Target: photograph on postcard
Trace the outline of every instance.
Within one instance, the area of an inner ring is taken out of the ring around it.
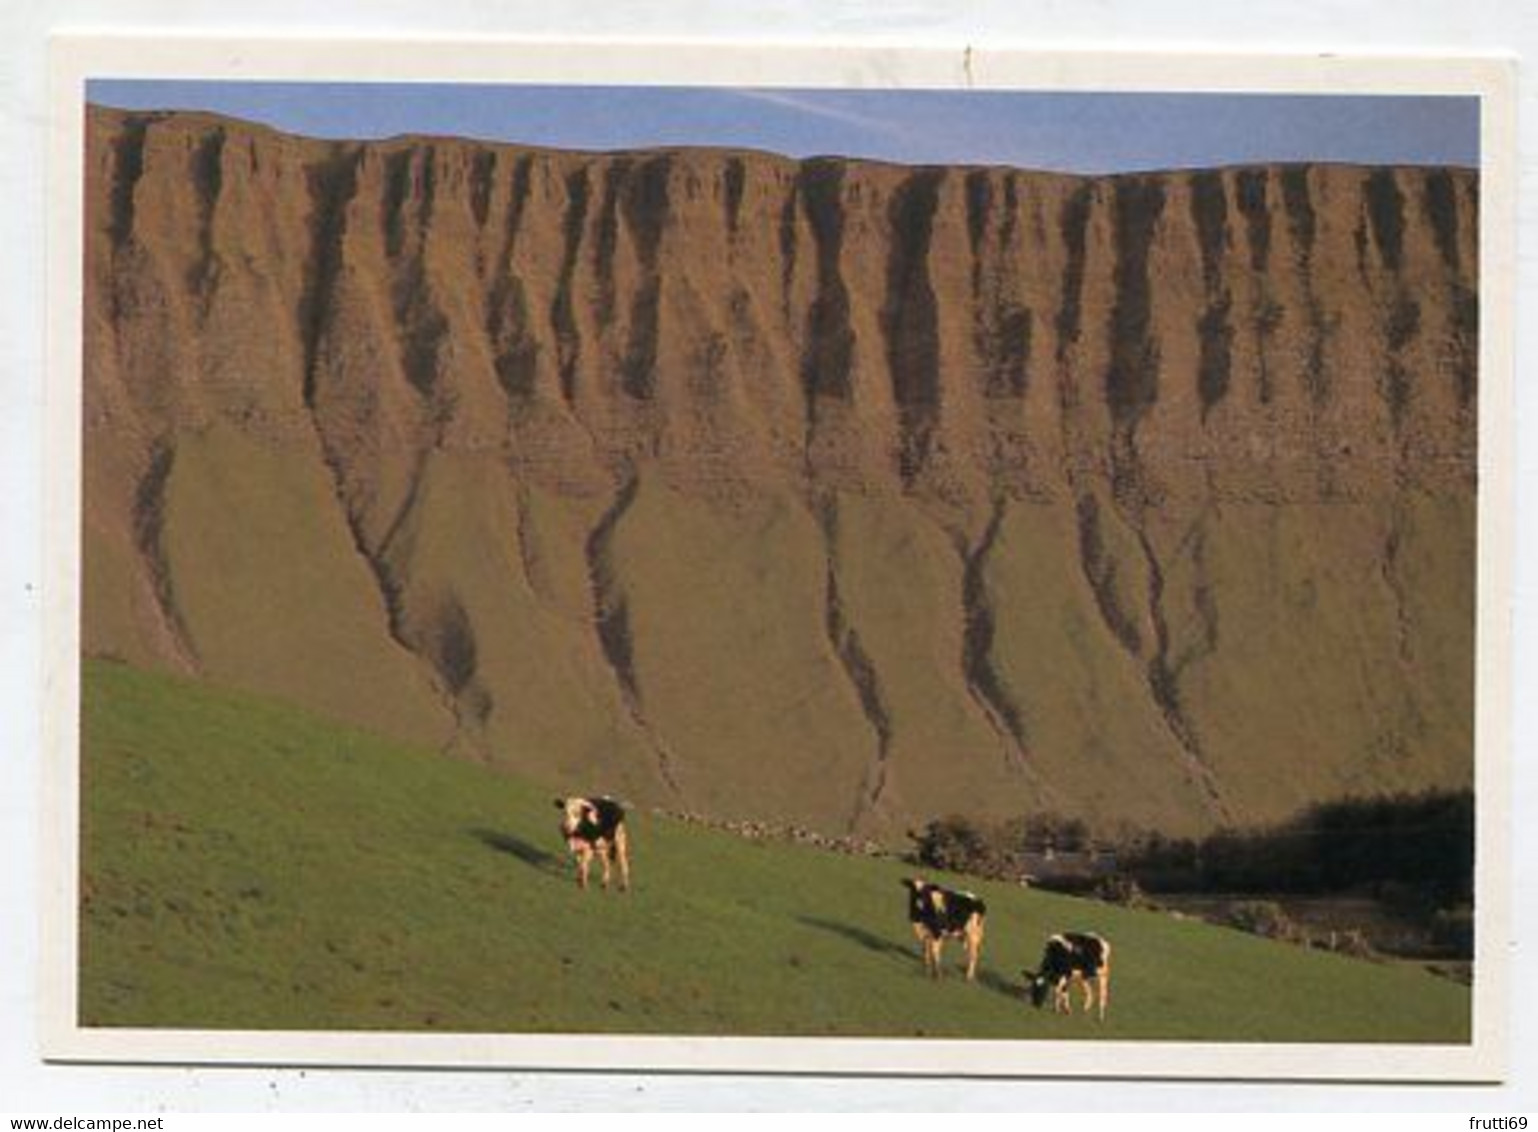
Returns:
[[[97,74],[83,84],[77,1025],[84,1029],[1468,1046],[1473,1026],[1477,505],[1479,486],[1481,107],[1478,95],[184,79]]]

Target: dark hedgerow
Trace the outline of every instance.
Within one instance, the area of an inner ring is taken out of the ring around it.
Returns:
[[[1290,923],[1275,898],[1365,896],[1419,926],[1436,949],[1464,956],[1473,952],[1474,795],[1467,789],[1344,799],[1312,805],[1286,821],[1267,827],[1219,830],[1201,839],[1177,838],[1146,831],[1099,838],[1083,820],[1046,812],[990,823],[958,815],[935,819],[909,837],[915,843],[909,859],[926,867],[1024,883],[1059,892],[1124,904],[1158,904],[1161,895],[1233,897],[1224,921],[1245,930],[1280,939],[1300,939],[1300,927]]]

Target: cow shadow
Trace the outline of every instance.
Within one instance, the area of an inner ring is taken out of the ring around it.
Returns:
[[[532,868],[553,875],[565,876],[565,870],[560,857],[515,835],[501,831],[478,828],[470,831],[473,837],[489,848],[513,857]]]
[[[992,992],[1016,1001],[1027,1002],[1023,984],[1009,979],[996,971],[984,968],[980,965],[976,980],[977,984]]]
[[[811,916],[797,916],[798,921],[804,925],[840,936],[872,952],[916,963],[921,961],[914,948],[903,946],[864,928],[854,925]]]
[[[856,925],[803,915],[796,917],[800,923],[844,938],[867,950],[922,971],[923,960],[916,945],[903,945]],[[1021,984],[1012,981],[1004,975],[980,964],[976,978],[976,985],[990,992],[1014,1000],[1021,1000],[1024,992]],[[950,978],[954,974],[959,980],[962,976],[951,950],[947,949],[945,977]]]

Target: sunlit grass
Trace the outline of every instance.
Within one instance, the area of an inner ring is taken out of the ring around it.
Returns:
[[[1469,1029],[1468,989],[1418,971],[1318,953],[1187,920],[981,882],[972,885],[991,905],[980,981],[968,986],[955,971],[961,952],[951,948],[947,977],[936,983],[923,977],[898,882],[910,865],[765,844],[636,814],[632,834],[636,884],[630,895],[578,892],[555,827],[552,793],[602,783],[532,784],[318,719],[281,705],[104,662],[84,665],[82,1021],[85,1025],[173,1027],[1185,1039],[1201,1040],[1466,1042]],[[1068,928],[1099,930],[1115,942],[1111,1014],[1105,1025],[1033,1011],[1020,997],[1020,969],[1034,964],[1046,934]]]

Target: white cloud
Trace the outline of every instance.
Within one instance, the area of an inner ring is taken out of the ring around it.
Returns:
[[[903,137],[907,133],[897,122],[830,105],[816,98],[797,92],[768,89],[736,89],[730,93],[742,99],[764,103],[810,116],[832,121],[893,137]]]

